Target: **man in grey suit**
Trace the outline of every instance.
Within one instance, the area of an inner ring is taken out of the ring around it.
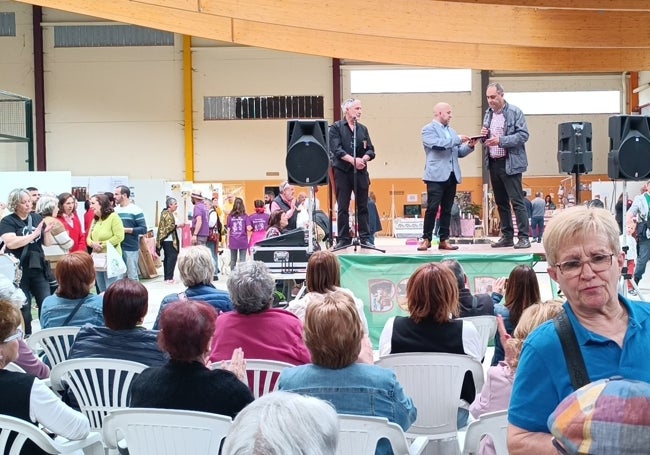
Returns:
[[[427,187],[427,207],[424,219],[423,234],[418,246],[417,251],[427,251],[431,246],[431,241],[438,207],[441,206],[439,237],[440,235],[439,250],[454,250],[459,248],[449,242],[449,235],[451,215],[451,210],[456,192],[457,184],[461,182],[461,173],[458,158],[466,156],[473,151],[476,141],[465,135],[459,135],[449,125],[452,118],[452,108],[448,103],[440,102],[434,106],[434,120],[422,128],[422,139],[426,158],[424,175],[423,180]]]

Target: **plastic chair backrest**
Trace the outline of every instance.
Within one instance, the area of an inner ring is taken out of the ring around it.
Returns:
[[[339,414],[339,440],[337,448],[337,455],[374,455],[378,441],[382,438],[390,440],[394,455],[411,455],[420,454],[425,447],[428,441],[426,437],[419,437],[409,446],[404,433],[399,425],[393,423],[382,417],[376,417],[352,415]]]
[[[98,433],[90,433],[85,439],[77,441],[68,441],[62,442],[54,440],[32,423],[13,417],[5,415],[0,415],[0,453],[11,455],[19,455],[26,441],[31,441],[41,449],[48,453],[55,454],[68,454],[81,449],[85,449],[84,453],[90,453],[101,454],[104,450],[101,441],[101,435]]]
[[[392,354],[382,357],[375,364],[394,370],[399,381],[407,394],[411,396],[418,411],[418,418],[409,429],[407,434],[427,435],[429,439],[445,439],[457,436],[457,413],[460,399],[460,395],[465,372],[472,371],[477,392],[481,389],[484,381],[483,376],[483,369],[480,363],[466,355],[439,353],[419,353]]]
[[[61,362],[67,360],[70,349],[81,327],[64,326],[66,327],[59,327],[44,329],[34,333],[26,340],[28,345],[32,350],[38,356],[41,349],[47,357],[49,363],[52,367]]]
[[[83,358],[64,361],[53,367],[50,374],[51,386],[54,390],[64,390],[63,381],[67,384],[78,403],[81,411],[88,417],[92,430],[101,430],[103,419],[110,410],[126,407],[131,383],[139,373],[146,369],[147,365],[126,360],[95,358]]]
[[[479,316],[474,316],[461,318],[462,320],[472,322],[478,331],[482,341],[482,353],[481,357],[484,358],[490,340],[491,340],[495,337],[497,330],[496,316],[486,315]]]
[[[256,399],[267,393],[277,390],[278,385],[277,380],[280,374],[284,369],[293,367],[294,365],[284,362],[260,359],[246,359],[246,377],[244,381],[249,388]],[[221,362],[214,362],[211,369],[216,369],[221,368]]]
[[[104,421],[103,438],[107,447],[114,449],[123,437],[128,447],[130,455],[144,455],[149,454],[164,455],[215,454],[219,453],[220,444],[232,425],[232,418],[226,416],[203,412],[182,410],[138,408],[112,410]]]
[[[507,417],[507,410],[483,414],[478,420],[471,422],[467,428],[463,450],[463,455],[478,454],[480,445],[481,438],[486,435],[491,437],[496,453],[500,455],[508,455],[507,440],[507,428],[508,424]]]

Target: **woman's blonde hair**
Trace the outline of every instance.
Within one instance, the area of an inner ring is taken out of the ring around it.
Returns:
[[[512,348],[514,356],[508,360],[510,368],[514,371],[516,370],[524,341],[535,329],[543,323],[554,318],[562,311],[562,302],[555,300],[548,300],[540,303],[531,305],[523,311],[519,321],[513,333],[513,337],[507,341],[508,345]]]

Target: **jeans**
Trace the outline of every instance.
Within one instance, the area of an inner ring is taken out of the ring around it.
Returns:
[[[636,267],[634,271],[634,279],[637,284],[643,276],[645,272],[647,263],[650,259],[650,239],[643,239],[639,235],[638,246],[638,256],[636,262]]]
[[[230,249],[230,267],[231,271],[235,269],[236,264],[239,262],[245,262],[246,260],[247,249]]]
[[[162,241],[163,257],[164,280],[173,280],[174,271],[176,264],[178,255],[178,251],[173,247],[173,241]]]
[[[538,239],[539,241],[542,238],[544,230],[544,217],[532,217],[531,222],[531,228],[533,237]]]
[[[139,251],[130,251],[122,250],[123,258],[126,264],[127,270],[127,277],[138,282],[139,268],[138,260],[139,256]]]
[[[436,224],[438,224],[438,235],[441,241],[449,239],[451,216],[451,210],[457,187],[456,178],[453,171],[446,182],[436,182],[426,181],[427,189],[427,208],[425,213],[422,238],[432,240],[432,234],[435,229]],[[435,223],[439,205],[441,207],[439,223]]]
[[[217,245],[216,242],[206,241],[206,245],[211,252],[215,271],[214,272],[214,276],[217,276],[219,272],[219,267],[218,256],[216,250]]]
[[[108,287],[112,284],[119,279],[123,277],[123,275],[118,276],[109,278],[106,271],[96,271],[96,281],[97,287],[100,293],[105,292]]]
[[[493,189],[494,198],[497,205],[500,219],[500,228],[502,237],[506,239],[514,239],[514,229],[512,218],[511,203],[514,210],[518,229],[518,238],[527,240],[529,237],[529,226],[528,215],[524,200],[522,188],[522,173],[511,175],[506,173],[506,159],[499,159],[497,160],[490,160],[489,168],[490,178]]]
[[[42,303],[45,298],[50,295],[50,288],[48,279],[45,277],[44,270],[33,268],[24,268],[22,272],[23,274],[20,283],[20,288],[24,293],[27,298],[26,303],[21,309],[25,323],[25,334],[29,336],[32,332],[31,323],[32,322],[31,307],[32,297],[35,298],[37,304],[39,318],[40,316]]]

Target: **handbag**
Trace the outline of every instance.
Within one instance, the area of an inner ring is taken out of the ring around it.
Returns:
[[[93,262],[95,270],[99,272],[103,272],[107,270],[107,253],[103,253],[93,252],[91,255]]]

